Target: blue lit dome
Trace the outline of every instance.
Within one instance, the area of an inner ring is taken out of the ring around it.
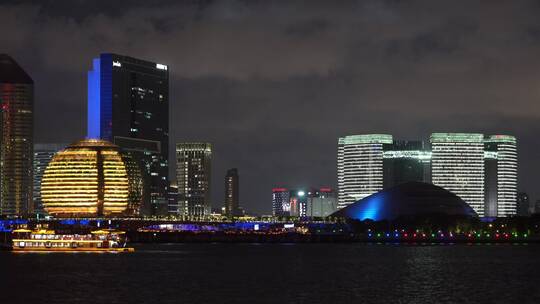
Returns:
[[[386,220],[393,220],[402,217],[411,217],[427,215],[442,215],[453,216],[476,217],[476,212],[465,202],[455,194],[438,186],[431,184],[419,182],[407,182],[388,189],[383,190],[362,199],[334,213],[330,216],[362,220],[370,219],[375,221]]]

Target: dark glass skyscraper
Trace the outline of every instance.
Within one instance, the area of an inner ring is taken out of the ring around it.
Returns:
[[[148,191],[144,202],[143,213],[150,214],[157,214],[161,210],[167,210],[167,189],[169,184],[168,171],[169,123],[169,94],[168,83],[169,73],[168,66],[157,63],[120,55],[106,53],[93,60],[93,68],[88,74],[88,138],[99,138],[110,141],[127,151],[141,164],[145,186]]]
[[[23,216],[33,213],[33,202],[32,198],[33,184],[32,175],[33,159],[33,102],[34,96],[33,81],[27,73],[9,56],[5,54],[0,54],[0,122],[2,129],[0,136],[0,215],[7,216]]]
[[[232,217],[240,215],[239,204],[239,177],[237,168],[233,168],[228,170],[225,179],[225,199],[224,203],[225,207],[225,213],[227,217]]]
[[[209,143],[176,143],[176,152],[177,168],[176,172],[178,188],[178,202],[176,206],[169,206],[169,212],[176,215],[182,215],[199,217],[210,214],[211,208],[211,173],[212,145]]]
[[[399,184],[412,181],[427,182],[431,182],[430,174],[431,170],[430,166],[431,154],[428,147],[426,147],[423,141],[412,141],[394,140],[392,144],[385,144],[383,147],[383,188],[389,188]]]

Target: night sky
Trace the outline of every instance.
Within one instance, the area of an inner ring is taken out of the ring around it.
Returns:
[[[0,52],[11,54],[35,81],[35,142],[71,142],[86,136],[86,74],[94,57],[103,52],[112,52],[167,64],[170,70],[171,136],[171,167],[175,167],[172,143],[184,141],[207,141],[214,144],[212,199],[214,206],[221,206],[224,194],[223,180],[227,168],[238,167],[241,181],[240,203],[249,212],[271,214],[271,187],[336,186],[337,138],[343,134],[388,133],[399,139],[427,139],[431,132],[473,132],[514,135],[518,138],[519,170],[519,190],[528,192],[534,199],[540,199],[537,177],[540,167],[540,3],[536,1],[249,1],[183,1],[74,1],[4,1],[0,5]]]

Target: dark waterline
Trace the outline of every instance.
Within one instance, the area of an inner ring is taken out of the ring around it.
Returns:
[[[532,244],[424,245],[356,244],[183,244],[139,245],[135,254],[36,254],[0,252],[1,303],[353,303],[540,303],[540,245]]]

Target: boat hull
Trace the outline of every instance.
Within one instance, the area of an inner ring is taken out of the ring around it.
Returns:
[[[11,250],[14,252],[26,252],[30,253],[35,252],[41,252],[45,253],[52,252],[72,252],[93,253],[130,253],[136,250],[133,248],[34,248],[36,247],[30,248],[25,248],[13,247]]]

